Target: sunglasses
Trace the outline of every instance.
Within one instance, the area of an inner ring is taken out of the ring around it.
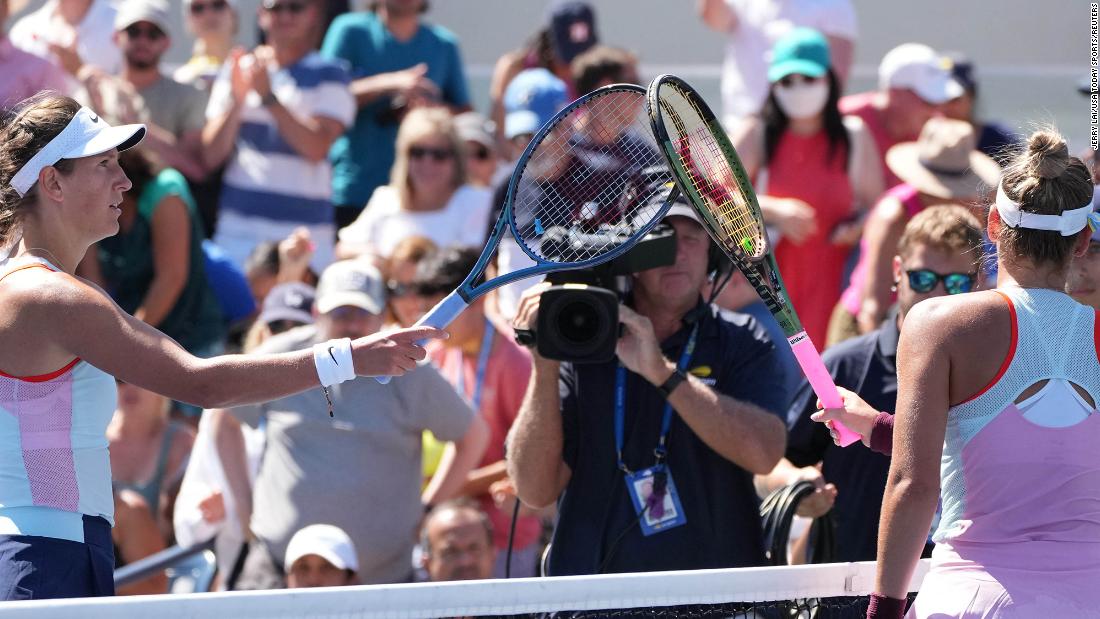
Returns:
[[[443,162],[452,158],[453,154],[451,150],[447,149],[432,148],[413,146],[408,150],[410,158],[415,159],[421,159],[430,156],[435,162]]]
[[[264,10],[273,14],[286,13],[293,15],[300,14],[305,11],[308,5],[301,2],[278,2],[274,0],[265,0],[262,4]]]
[[[492,154],[489,148],[483,145],[479,144],[475,146],[471,146],[467,148],[467,156],[470,158],[484,161],[490,159]]]
[[[298,321],[287,319],[280,319],[278,320],[274,320],[267,323],[268,328],[272,335],[276,335],[305,324]]]
[[[814,84],[822,78],[809,76],[798,74],[790,74],[780,79],[777,83],[784,88],[788,88],[798,84]]]
[[[133,24],[123,29],[129,39],[135,39],[143,37],[153,41],[158,40],[166,36],[164,32],[155,26],[143,26],[139,24]]]
[[[218,13],[223,11],[228,8],[228,3],[224,0],[216,0],[213,2],[200,4],[192,2],[189,9],[192,15],[197,16],[204,14],[208,10],[212,13]]]
[[[970,292],[973,288],[977,278],[977,273],[957,273],[941,274],[928,269],[906,270],[910,287],[917,293],[927,293],[933,290],[939,281],[943,280],[945,292],[950,295]]]
[[[386,284],[387,292],[390,297],[403,297],[413,295],[419,293],[419,289],[412,283],[404,283],[393,280],[389,280]]]

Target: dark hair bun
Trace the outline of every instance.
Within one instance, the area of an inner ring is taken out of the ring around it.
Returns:
[[[1049,131],[1041,130],[1033,133],[1028,140],[1027,160],[1029,172],[1035,176],[1045,179],[1052,179],[1060,177],[1070,164],[1070,157],[1068,147],[1065,140],[1059,134]]]

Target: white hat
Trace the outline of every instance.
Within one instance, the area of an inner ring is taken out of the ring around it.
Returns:
[[[168,10],[168,5],[158,0],[125,0],[118,8],[114,24],[115,31],[121,31],[134,24],[142,21],[152,23],[166,35],[170,34]]]
[[[492,136],[491,131],[491,123],[483,116],[476,112],[470,111],[455,116],[453,121],[456,132],[460,139],[479,143],[492,149],[495,145],[495,141]]]
[[[353,543],[349,536],[340,528],[330,524],[315,524],[304,527],[295,533],[288,544],[284,562],[284,570],[289,572],[296,561],[306,555],[318,555],[337,568],[344,570],[358,571],[357,554]]]
[[[693,207],[689,205],[687,198],[679,194],[662,217],[661,222],[673,216],[680,216],[690,219],[698,224],[703,225],[700,217]],[[652,211],[662,206],[667,196],[667,192],[657,192],[651,198],[651,202],[640,209],[631,223],[634,228],[640,228],[650,222]]]
[[[145,124],[136,124],[111,127],[94,112],[88,108],[82,107],[64,129],[31,158],[12,178],[10,184],[21,196],[25,195],[37,181],[41,170],[63,159],[73,159],[91,156],[103,153],[115,148],[122,151],[134,146],[142,140],[146,132]]]
[[[895,47],[884,56],[879,67],[879,88],[884,91],[893,88],[912,90],[926,102],[937,105],[961,96],[964,92],[964,87],[951,75],[951,61],[933,50],[929,46],[917,43],[907,43]]]
[[[381,274],[374,266],[364,260],[347,260],[333,263],[322,272],[318,283],[315,300],[317,312],[324,315],[341,306],[354,306],[365,310],[373,314],[381,314],[385,301],[385,288]]]

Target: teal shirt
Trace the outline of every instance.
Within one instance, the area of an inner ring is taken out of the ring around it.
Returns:
[[[152,221],[155,211],[166,197],[179,196],[187,206],[191,222],[188,278],[176,303],[157,328],[180,343],[188,351],[195,352],[220,340],[224,335],[222,314],[215,297],[207,282],[201,245],[203,236],[196,206],[185,179],[178,171],[169,168],[162,171],[144,187],[138,199],[138,214],[129,230],[98,242],[98,257],[108,291],[123,310],[131,314],[142,304],[155,274],[153,254]]]
[[[469,105],[469,99],[457,39],[451,32],[439,26],[423,24],[412,38],[404,43],[396,40],[375,14],[369,12],[345,13],[335,19],[327,32],[321,52],[324,57],[345,60],[350,66],[353,80],[373,75],[398,71],[423,63],[427,65],[427,77],[440,88],[444,102],[457,106]],[[359,210],[366,204],[375,188],[387,183],[394,159],[398,122],[389,112],[390,98],[381,98],[359,109],[353,126],[335,142],[330,152],[330,159],[333,165],[333,203],[339,206],[349,206]]]

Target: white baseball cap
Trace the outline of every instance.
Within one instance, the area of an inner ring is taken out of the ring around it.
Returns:
[[[349,536],[340,528],[330,524],[313,524],[305,527],[296,532],[291,539],[287,547],[284,563],[284,568],[288,573],[296,561],[306,555],[318,555],[339,569],[357,572],[358,568],[357,554],[353,543]]]
[[[121,31],[132,25],[143,21],[152,23],[166,35],[170,35],[170,24],[168,4],[157,0],[127,0],[118,7],[114,24],[115,31]]]
[[[73,159],[91,156],[103,153],[115,148],[122,151],[134,146],[142,140],[146,132],[146,127],[142,124],[135,124],[112,127],[89,108],[82,107],[64,129],[31,158],[11,179],[10,185],[23,197],[38,180],[41,170],[54,164],[63,159]]]
[[[884,56],[879,67],[879,88],[884,91],[893,88],[913,90],[920,98],[929,103],[937,105],[959,97],[964,93],[964,87],[952,76],[950,60],[926,45],[917,43],[907,43],[895,47]]]

